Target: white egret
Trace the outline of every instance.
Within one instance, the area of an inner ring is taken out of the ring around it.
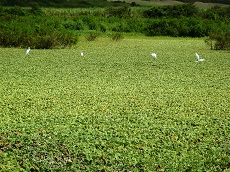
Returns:
[[[152,57],[156,59],[157,57],[156,53],[152,53],[152,55],[151,53]]]
[[[84,56],[83,52],[81,52],[80,55],[83,56]]]
[[[30,47],[28,47],[28,49],[26,51],[26,55],[29,55],[30,49]]]
[[[195,55],[197,58],[198,59],[194,62],[201,62],[205,60],[206,59],[201,59],[198,53],[195,53]]]

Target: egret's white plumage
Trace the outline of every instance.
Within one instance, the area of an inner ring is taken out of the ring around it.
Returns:
[[[153,58],[157,58],[157,57],[156,53],[153,53],[151,54]]]
[[[195,55],[197,58],[198,59],[194,62],[201,62],[205,60],[206,59],[201,59],[198,53],[195,53]]]
[[[28,47],[28,49],[26,51],[26,55],[29,55],[30,49],[30,47]]]
[[[83,56],[84,56],[83,52],[81,52],[80,55]]]

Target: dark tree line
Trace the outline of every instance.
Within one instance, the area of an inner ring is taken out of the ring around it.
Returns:
[[[230,4],[230,1],[228,0],[199,0],[199,2],[210,3],[219,3],[226,4]],[[179,0],[179,1],[189,3],[193,3],[198,1],[196,0]]]
[[[0,5],[5,6],[21,6],[25,7],[26,6],[30,6],[34,4],[35,3],[42,7],[65,7],[75,7],[73,8],[80,7],[97,7],[114,6],[119,4],[117,3],[124,3],[120,1],[116,1],[115,3],[109,2],[106,0],[0,0]],[[211,3],[215,3],[230,4],[230,0],[199,0],[200,2]],[[193,3],[198,1],[196,0],[179,0],[179,1],[187,3]]]
[[[150,18],[157,18],[166,17],[175,18],[183,16],[184,17],[200,17],[205,19],[218,20],[229,18],[230,18],[230,6],[222,7],[216,6],[209,8],[205,10],[200,9],[193,4],[192,4],[188,3],[190,4],[186,4],[170,6],[152,7],[152,8],[145,11],[144,12],[144,16]]]
[[[106,0],[0,0],[0,5],[3,6],[16,6],[25,7],[32,6],[35,4],[41,7],[48,7],[67,8],[78,8],[95,7],[99,7],[114,6],[124,4],[123,2],[116,3],[110,2],[109,2]]]

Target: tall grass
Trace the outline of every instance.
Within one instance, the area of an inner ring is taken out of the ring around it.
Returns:
[[[13,48],[0,48],[0,73],[0,114],[1,118],[0,129],[0,170],[5,171],[107,171],[223,171],[229,168],[230,121],[229,116],[230,105],[229,84],[229,68],[230,64],[228,52],[209,50],[202,39],[172,38],[149,38],[144,37],[137,39],[127,38],[117,42],[101,38],[94,42],[82,41],[74,48],[70,49],[36,50],[32,49],[29,56],[25,57],[25,50]],[[202,63],[195,63],[195,51],[206,60]],[[158,59],[152,59],[150,53],[157,52]],[[80,52],[84,52],[84,57],[80,57]]]

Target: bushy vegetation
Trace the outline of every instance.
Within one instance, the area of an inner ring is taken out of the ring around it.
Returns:
[[[150,36],[159,36],[163,35],[165,36],[184,37],[188,37],[186,36],[193,37],[200,37],[207,36],[211,29],[218,28],[219,25],[212,21],[202,19],[198,18],[179,18],[177,19],[163,19],[155,20],[149,23],[149,25],[146,29],[146,34]]]
[[[100,34],[97,32],[92,32],[87,35],[85,36],[87,37],[85,37],[87,41],[95,41],[98,37]]]
[[[164,6],[157,7],[153,7],[144,11],[144,16],[150,18],[169,18],[188,17],[200,17],[203,19],[216,20],[216,21],[220,20],[224,20],[229,18],[230,16],[230,6],[221,7],[217,6],[205,9],[201,9],[197,7],[193,4],[184,4],[180,5]]]
[[[106,9],[105,13],[106,15],[111,17],[112,15],[112,17],[125,18],[130,18],[131,14],[131,10],[129,6],[125,5],[127,6],[114,7],[110,7]]]
[[[145,16],[150,18],[150,17],[154,18],[167,17],[175,18],[183,16],[184,17],[192,17],[197,16],[197,15],[199,11],[197,7],[194,6],[196,5],[190,4],[185,4],[181,5],[176,5],[168,6],[156,7],[152,7],[151,9],[144,11],[144,14]]]
[[[72,8],[76,8],[95,7],[100,7],[115,6],[120,5],[125,3],[123,1],[119,1],[109,2],[105,0],[1,0],[0,3],[0,5],[9,6],[20,6],[24,7],[33,5],[35,3],[43,7],[50,7],[67,8],[65,7]],[[230,4],[230,1],[228,0],[199,0],[200,2],[211,3],[215,3]],[[193,3],[198,1],[196,0],[177,0],[179,1],[187,3]],[[131,2],[132,7],[133,6],[137,6],[135,2]]]
[[[230,50],[230,31],[225,31],[227,32],[212,32],[209,34],[209,38],[207,40],[206,38],[206,42],[210,47],[211,49],[220,50]]]
[[[77,43],[78,35],[72,32],[69,32],[60,27],[60,23],[58,18],[51,18],[43,15],[40,9],[33,8],[29,10],[24,10],[18,7],[14,8],[3,10],[1,10],[0,37],[0,45],[6,47],[24,47],[31,46],[31,48],[41,48],[62,47],[69,46]]]
[[[192,38],[145,38],[124,39],[118,43],[107,39],[101,38],[93,42],[81,41],[76,48],[68,49],[38,50],[32,49],[29,56],[25,57],[25,51],[17,48],[0,48],[0,55],[0,118],[0,171],[113,171],[217,171],[228,171],[230,167],[230,115],[230,95],[229,88],[230,82],[229,73],[230,61],[228,52],[208,50],[202,39]],[[205,58],[205,63],[195,63],[195,51]],[[154,51],[158,54],[159,59],[153,59],[150,54]],[[85,56],[80,58],[79,51],[84,51]]]
[[[0,10],[0,17],[1,21],[0,26],[0,45],[5,47],[16,46],[24,47],[30,45],[36,48],[45,48],[70,46],[77,43],[78,37],[80,35],[84,32],[97,33],[117,32],[124,33],[138,33],[150,36],[161,36],[186,37],[200,37],[209,36],[210,33],[225,32],[230,27],[229,16],[230,7],[214,7],[206,10],[200,9],[191,4],[171,6],[154,7],[147,9],[144,8],[137,13],[135,8],[129,6],[111,7],[104,8],[97,10],[92,9],[84,10],[58,9],[54,10],[42,9],[35,4],[32,8],[22,8],[18,7],[8,8],[2,7]],[[89,39],[93,38],[92,34]]]
[[[115,33],[111,34],[111,39],[114,41],[118,41],[123,39],[124,37],[121,33],[117,32],[119,33]]]

